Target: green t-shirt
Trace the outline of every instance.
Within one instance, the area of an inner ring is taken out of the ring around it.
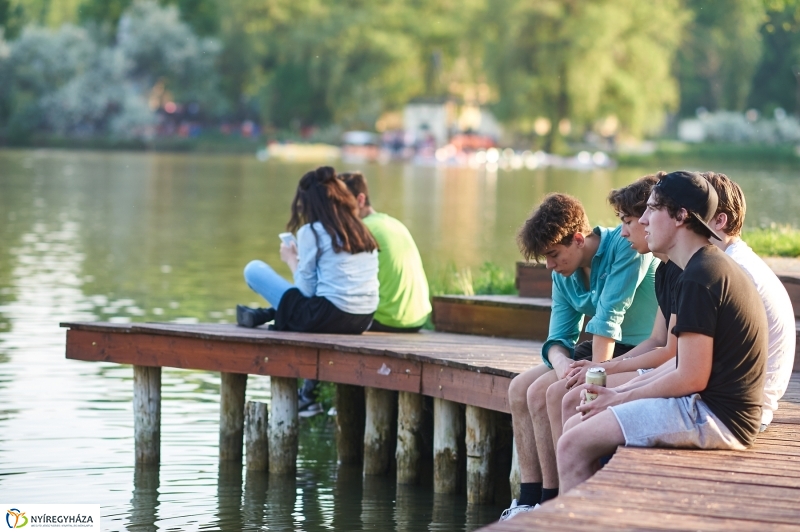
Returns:
[[[362,220],[376,240],[379,246],[378,260],[379,264],[378,277],[380,283],[378,308],[374,315],[375,320],[386,326],[401,328],[417,327],[422,325],[431,311],[429,288],[419,252],[409,231],[401,222],[390,216],[382,213],[373,213]]]

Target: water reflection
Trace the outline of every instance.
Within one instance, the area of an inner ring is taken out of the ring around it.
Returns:
[[[256,256],[279,266],[277,234],[286,223],[295,186],[308,164],[259,164],[253,157],[39,151],[0,151],[0,433],[14,436],[0,439],[0,500],[20,499],[30,503],[100,503],[104,530],[121,530],[470,530],[496,518],[502,507],[467,506],[464,495],[434,495],[429,478],[416,487],[395,486],[393,477],[363,479],[360,468],[337,468],[332,422],[322,416],[303,423],[297,476],[279,479],[218,464],[219,374],[169,369],[162,371],[162,467],[136,470],[133,463],[132,369],[124,365],[65,361],[63,321],[232,321],[234,304],[256,299],[242,281],[241,268]],[[429,274],[448,263],[475,268],[488,259],[509,267],[518,257],[513,235],[534,204],[547,192],[558,190],[574,194],[584,202],[592,222],[614,222],[605,200],[608,191],[654,169],[625,169],[584,173],[562,170],[504,172],[370,165],[361,168],[369,178],[374,206],[403,220],[416,238]],[[748,224],[775,222],[800,225],[800,183],[794,172],[718,167],[742,184],[748,200]],[[250,376],[247,399],[269,401],[269,378]],[[498,505],[508,499],[498,494]]]

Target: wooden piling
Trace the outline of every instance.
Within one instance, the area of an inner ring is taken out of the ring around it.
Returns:
[[[269,460],[268,449],[268,412],[266,403],[258,402],[248,401],[246,405],[245,414],[245,435],[246,457],[246,469],[249,471],[267,471]]]
[[[494,412],[476,406],[466,405],[466,439],[467,471],[466,475],[467,493],[467,501],[472,504],[491,504],[494,500],[493,450],[496,429]]]
[[[395,455],[397,467],[397,484],[418,484],[420,471],[419,465],[420,461],[422,441],[423,403],[423,395],[411,392],[399,392],[398,402],[397,446]]]
[[[233,461],[241,464],[243,449],[244,413],[245,394],[247,381],[247,374],[229,373],[222,372],[221,376],[219,452],[219,461]]]
[[[271,412],[269,416],[269,470],[271,474],[293,474],[296,470],[296,461],[298,449],[298,413],[297,380],[293,378],[271,377]]]
[[[339,465],[361,465],[363,457],[364,430],[365,424],[365,396],[364,388],[359,386],[343,384],[336,384],[336,437],[338,460]]]
[[[364,435],[364,458],[363,471],[364,475],[382,475],[388,473],[391,465],[391,444],[393,415],[396,407],[396,395],[393,391],[367,387],[365,391],[366,415]]]
[[[458,491],[460,476],[459,442],[464,439],[464,425],[459,404],[439,398],[434,398],[434,493],[454,493]]]
[[[134,395],[133,399],[135,450],[135,460],[137,464],[158,464],[160,460],[160,432],[161,410],[161,368],[134,365]]]

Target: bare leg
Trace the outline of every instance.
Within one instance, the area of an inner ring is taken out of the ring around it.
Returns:
[[[548,387],[546,394],[546,398],[547,410],[553,442],[553,449],[556,448],[558,440],[561,436],[562,432],[562,403],[564,398],[570,390],[566,389],[566,379],[561,379]]]
[[[531,384],[544,374],[555,374],[546,365],[542,364],[524,372],[513,379],[509,386],[509,404],[512,416],[512,424],[520,471],[521,482],[525,483],[542,482],[542,474],[536,450],[536,445],[533,426],[528,408],[527,397],[527,391]]]
[[[626,443],[620,426],[615,416],[609,409],[573,426],[573,418],[568,421],[569,428],[564,433],[558,444],[558,468],[562,494],[566,492],[591,477],[595,470],[594,464],[603,456],[610,454],[620,445]]]
[[[576,411],[576,407],[579,406],[581,400],[580,395],[580,389],[576,386],[563,397],[561,404],[561,415],[560,419],[564,422],[574,415]],[[629,372],[607,375],[607,387],[611,388],[619,386],[628,382],[639,375],[636,371]],[[554,434],[554,440],[557,442],[555,435],[555,428],[553,428]],[[550,408],[549,397],[548,399],[548,411]],[[551,424],[553,418],[551,415]],[[557,425],[551,425],[554,427]]]
[[[542,478],[543,488],[558,488],[558,471],[555,460],[555,449],[550,428],[550,423],[547,410],[546,397],[548,387],[557,381],[556,372],[549,372],[536,380],[528,389],[527,395],[528,407],[531,417]]]

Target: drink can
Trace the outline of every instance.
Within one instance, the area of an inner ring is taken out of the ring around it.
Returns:
[[[606,373],[604,368],[598,367],[593,367],[588,370],[586,374],[586,383],[604,387],[606,386]],[[585,401],[588,402],[592,401],[597,398],[597,394],[586,391],[585,396]]]

